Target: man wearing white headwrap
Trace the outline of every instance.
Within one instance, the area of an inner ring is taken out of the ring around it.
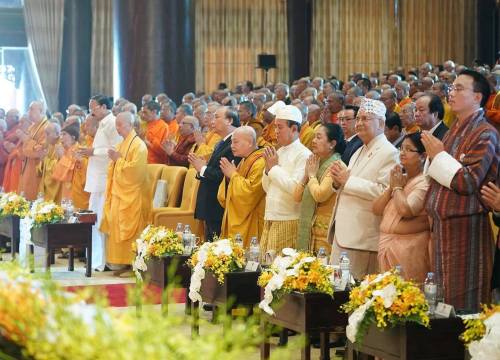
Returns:
[[[304,173],[306,162],[311,153],[300,141],[299,137],[302,115],[298,108],[292,105],[284,105],[276,110],[276,118],[275,118],[277,142],[280,147],[277,151],[272,146],[264,149],[265,169],[262,179],[262,186],[266,194],[266,201],[264,219],[264,225],[261,242],[261,249],[263,253],[270,250],[274,250],[279,254],[283,248],[290,247],[295,249],[297,240],[298,222],[300,214],[300,204],[294,201],[293,194],[296,187],[300,182]]]
[[[378,267],[377,256],[379,236],[380,217],[375,215],[372,211],[373,200],[383,193],[389,184],[389,172],[398,162],[398,150],[385,138],[384,131],[386,107],[380,100],[365,99],[361,105],[356,118],[356,131],[363,144],[353,155],[347,168],[341,160],[336,162],[329,168],[338,193],[336,205],[329,230],[329,241],[332,245],[332,263],[338,264],[340,252],[346,251],[351,262],[351,274],[358,279],[369,273],[375,273]]]

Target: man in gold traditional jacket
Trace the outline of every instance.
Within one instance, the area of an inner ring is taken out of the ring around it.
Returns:
[[[37,194],[41,178],[37,173],[37,168],[41,160],[45,153],[44,147],[45,141],[45,127],[49,124],[45,116],[45,105],[40,101],[34,101],[29,105],[28,117],[32,124],[28,130],[28,135],[20,130],[17,134],[22,142],[22,152],[24,159],[22,166],[19,185],[19,192],[23,192],[26,200],[34,200]]]
[[[62,157],[64,150],[59,142],[60,134],[61,129],[59,123],[53,122],[49,122],[45,129],[46,144],[45,145],[42,160],[39,165],[37,171],[41,179],[39,185],[38,192],[43,194],[46,201],[52,201],[58,204],[61,202],[62,188],[62,183],[59,181],[53,178],[53,172],[60,158]]]
[[[265,193],[262,187],[262,178],[265,166],[265,161],[263,157],[263,150],[257,148],[255,130],[249,126],[243,126],[236,129],[233,134],[231,147],[234,155],[243,158],[237,167],[226,158],[222,158],[220,162],[221,169],[225,176],[220,185],[217,198],[222,207],[225,208],[222,221],[221,237],[234,237],[238,233],[242,236],[244,247],[248,247],[251,237],[260,238],[263,228],[265,205]]]
[[[151,196],[147,182],[147,158],[148,152],[146,144],[139,137],[133,128],[134,118],[130,112],[122,112],[116,118],[116,129],[119,135],[123,137],[123,142],[119,143],[116,150],[108,149],[108,156],[112,161],[109,166],[106,188],[106,196],[101,231],[108,235],[107,248],[107,263],[114,265],[125,265],[127,266],[115,272],[115,276],[123,276],[126,271],[130,269],[133,258],[132,242],[137,238],[149,221],[151,206]]]

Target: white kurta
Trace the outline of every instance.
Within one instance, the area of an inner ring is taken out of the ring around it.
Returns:
[[[292,143],[277,150],[278,158],[278,166],[274,166],[266,176],[265,171],[262,180],[262,185],[266,195],[265,220],[280,221],[295,220],[299,219],[300,213],[300,203],[295,202],[293,198],[294,189],[301,180],[304,174],[307,159],[311,155],[311,151],[297,140]]]
[[[350,175],[345,185],[338,193],[336,205],[329,231],[329,240],[332,244],[333,234],[341,247],[374,252],[378,251],[379,232],[381,217],[374,214],[372,210],[373,202],[388,187],[390,170],[399,162],[398,150],[387,140],[384,134],[379,134],[367,145],[363,145],[353,154],[348,167]]]
[[[108,167],[110,159],[107,154],[109,149],[115,146],[122,141],[122,137],[117,133],[115,123],[115,116],[111,113],[100,121],[93,143],[94,155],[89,157],[86,180],[85,191],[90,192],[89,204],[89,208],[97,214],[97,221],[92,230],[92,268],[103,271],[106,260],[105,247],[105,234],[99,231],[100,223],[103,216],[103,211]]]

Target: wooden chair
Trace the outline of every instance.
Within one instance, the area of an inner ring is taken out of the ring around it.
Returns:
[[[153,224],[157,226],[162,225],[172,229],[176,228],[177,223],[189,224],[193,233],[203,239],[204,237],[204,230],[202,222],[194,218],[194,214],[196,203],[199,182],[196,178],[196,169],[189,169],[185,177],[182,193],[182,199],[180,207],[171,207],[171,206],[155,209],[153,213]]]

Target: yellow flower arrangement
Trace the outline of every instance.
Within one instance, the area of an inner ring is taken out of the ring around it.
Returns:
[[[478,318],[464,320],[466,330],[462,334],[460,338],[465,344],[469,345],[471,342],[481,340],[486,332],[485,320],[486,320],[496,314],[500,314],[500,304],[495,305],[482,305],[483,311],[480,313]]]
[[[206,251],[206,257],[203,268],[212,272],[217,278],[219,283],[224,284],[224,275],[230,272],[242,270],[245,266],[245,252],[243,248],[235,243],[232,239],[225,239],[203,244],[199,249],[195,251],[187,263],[193,268],[199,263],[200,253]]]
[[[143,231],[139,237],[133,245],[133,249],[136,255],[133,265],[134,270],[138,279],[143,279],[139,271],[146,271],[147,269],[146,261],[152,258],[159,258],[163,257],[183,254],[184,248],[182,240],[174,231],[163,226],[158,226],[148,225]]]
[[[7,216],[18,216],[23,219],[28,214],[30,209],[30,205],[28,201],[23,197],[13,192],[5,193],[0,197],[0,218]]]
[[[55,223],[60,222],[64,219],[64,209],[59,205],[51,201],[42,201],[40,202],[34,202],[30,211],[29,215],[33,221],[33,226],[36,227],[46,224],[51,224]]]
[[[188,263],[193,269],[190,283],[189,296],[193,302],[202,301],[199,291],[201,287],[201,282],[205,276],[205,270],[212,272],[215,276],[220,284],[224,283],[225,274],[236,271],[240,271],[244,269],[246,263],[244,250],[241,245],[236,244],[232,239],[224,239],[211,242],[206,242],[196,250],[188,261]]]
[[[258,285],[264,288],[264,298],[258,306],[271,315],[275,313],[270,306],[273,301],[280,298],[284,295],[295,291],[309,293],[311,292],[322,293],[333,296],[334,288],[331,280],[333,273],[333,268],[326,266],[317,258],[306,252],[298,252],[293,249],[287,248],[283,250],[283,256],[278,256],[273,262],[270,269],[263,271],[258,280]]]
[[[0,336],[15,344],[22,346],[26,345],[27,339],[34,335],[38,330],[44,326],[46,318],[44,309],[46,302],[41,290],[37,287],[33,285],[29,272],[11,264],[3,264],[3,270],[0,279]]]
[[[343,305],[344,311],[352,314],[349,317],[349,324],[346,330],[347,336],[352,342],[361,341],[366,332],[371,324],[376,324],[377,327],[383,329],[389,326],[392,327],[410,321],[415,322],[427,327],[429,326],[428,308],[428,304],[423,293],[415,284],[400,277],[396,270],[392,270],[382,274],[367,275],[360,285],[351,290],[349,298],[349,302]]]

